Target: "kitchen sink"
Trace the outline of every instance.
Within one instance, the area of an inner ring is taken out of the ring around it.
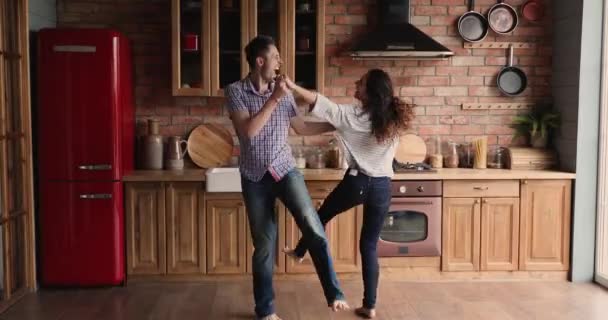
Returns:
[[[221,168],[211,168],[206,171],[206,192],[241,192],[241,179],[240,172],[238,167],[223,167]]]

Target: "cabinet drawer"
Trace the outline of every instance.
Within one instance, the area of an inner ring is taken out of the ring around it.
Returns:
[[[519,180],[456,180],[454,181],[444,181],[443,186],[443,196],[446,197],[519,197]]]
[[[309,193],[312,197],[317,196],[326,196],[335,188],[337,184],[336,182],[322,181],[311,181],[313,182],[308,182],[306,183]]]

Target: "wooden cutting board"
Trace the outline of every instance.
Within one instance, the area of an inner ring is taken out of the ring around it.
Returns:
[[[191,132],[188,141],[188,153],[193,162],[200,167],[204,168],[221,167],[227,165],[232,157],[233,147],[233,139],[229,131],[221,125],[213,124],[204,124],[197,127]]]
[[[427,149],[426,144],[422,138],[414,134],[405,134],[400,137],[399,144],[396,151],[395,158],[398,162],[404,163],[418,163],[422,162],[426,159]]]

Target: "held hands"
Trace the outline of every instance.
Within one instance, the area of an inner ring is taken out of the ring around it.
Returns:
[[[285,75],[280,75],[275,78],[275,83],[273,92],[271,96],[271,98],[277,100],[277,101],[286,96],[292,90],[289,87],[286,79],[288,79]]]

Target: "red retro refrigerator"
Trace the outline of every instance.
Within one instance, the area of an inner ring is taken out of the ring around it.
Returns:
[[[123,283],[125,276],[123,189],[121,180],[125,172],[133,169],[134,155],[134,112],[132,98],[131,65],[129,41],[118,32],[105,29],[44,29],[39,32],[38,53],[38,141],[40,245],[42,270],[42,282],[47,285],[71,285],[80,286],[113,285]]]

